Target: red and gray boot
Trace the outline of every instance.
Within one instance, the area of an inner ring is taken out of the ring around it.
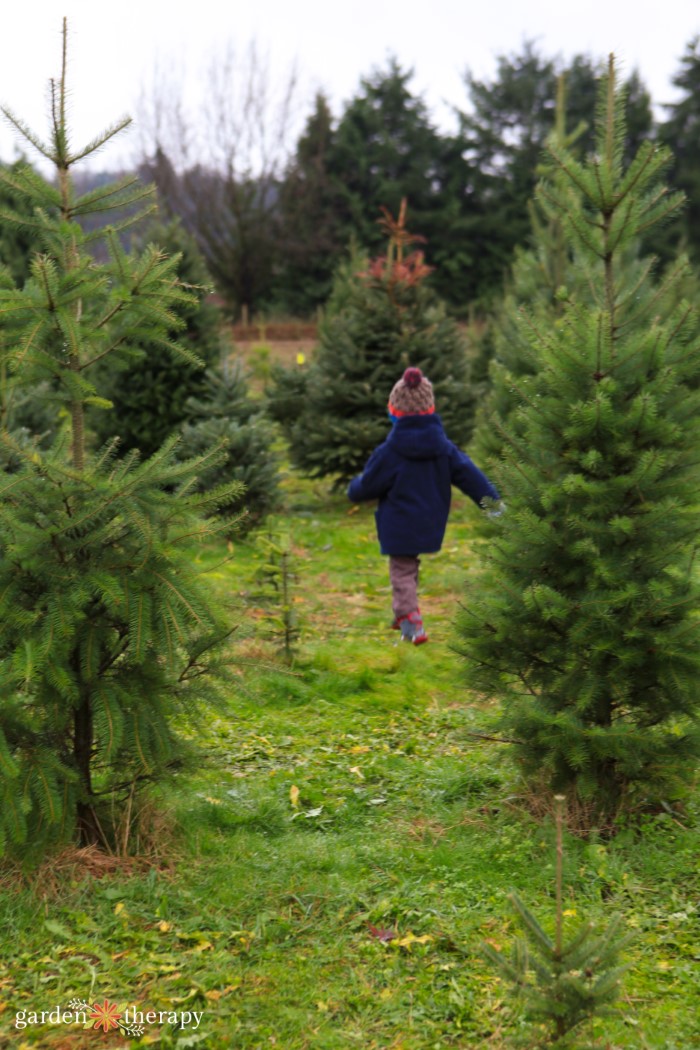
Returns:
[[[425,631],[422,618],[420,611],[417,609],[407,615],[396,618],[393,626],[401,631],[401,640],[410,642],[415,645],[421,644],[428,641],[428,637]]]

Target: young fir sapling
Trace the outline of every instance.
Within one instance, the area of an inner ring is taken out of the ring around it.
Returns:
[[[526,935],[514,943],[510,958],[486,942],[482,946],[483,952],[511,986],[511,990],[524,1004],[526,1018],[543,1030],[544,1045],[538,1038],[537,1046],[584,1050],[579,1038],[586,1022],[598,1017],[610,1016],[613,1003],[619,998],[621,977],[628,967],[619,963],[620,954],[630,941],[630,935],[620,934],[621,919],[617,916],[604,931],[598,933],[592,923],[584,923],[567,942],[564,934],[563,866],[564,796],[555,796],[556,854],[554,938],[549,935],[515,892],[509,896]]]
[[[0,338],[7,376],[20,391],[46,380],[66,423],[49,449],[20,447],[6,430],[0,436],[20,465],[0,475],[0,845],[26,852],[76,838],[84,845],[109,841],[110,800],[130,795],[133,785],[158,777],[183,749],[176,727],[205,698],[214,698],[227,661],[223,642],[229,632],[225,611],[194,565],[192,545],[217,534],[226,524],[209,518],[228,492],[196,493],[197,473],[218,457],[216,450],[184,463],[175,461],[173,439],[141,463],[135,453],[117,461],[112,444],[92,450],[86,427],[86,408],[110,408],[95,385],[99,362],[148,342],[149,351],[196,363],[196,356],[169,337],[178,326],[178,306],[192,299],[176,277],[176,262],[152,246],[130,255],[120,244],[119,229],[139,216],[86,234],[80,223],[86,215],[141,204],[141,215],[152,208],[152,192],[133,177],[77,195],[72,173],[75,164],[96,151],[129,123],[123,119],[81,149],[72,148],[67,121],[66,24],[64,19],[61,78],[51,82],[51,129],[46,143],[6,108],[5,117],[54,169],[55,181],[48,182],[27,165],[5,173],[15,193],[31,205],[30,212],[3,212],[2,219],[28,228],[37,243],[30,276],[21,289],[4,280],[0,289]],[[108,262],[98,264],[89,249],[99,239],[108,252]]]
[[[270,609],[267,620],[271,635],[279,640],[287,661],[292,662],[300,633],[293,593],[293,586],[297,578],[294,565],[294,556],[290,538],[280,533],[276,534],[270,531],[258,536],[256,545],[262,556],[263,560],[256,577],[263,589],[259,596]]]
[[[460,641],[469,687],[501,701],[500,728],[532,790],[563,791],[579,798],[595,826],[610,828],[621,811],[657,806],[679,796],[693,779],[700,751],[700,664],[697,573],[700,425],[700,337],[697,312],[677,295],[689,267],[683,258],[656,280],[653,260],[638,255],[641,235],[677,210],[683,197],[668,193],[660,180],[670,154],[647,141],[628,167],[624,167],[625,104],[612,59],[600,91],[596,153],[584,162],[553,141],[548,150],[559,175],[538,188],[561,218],[566,242],[583,272],[575,287],[563,292],[563,309],[520,311],[521,355],[528,351],[531,366],[510,379],[510,404],[506,419],[496,422],[502,433],[502,458],[492,472],[509,509],[470,586],[470,597],[459,618]]]

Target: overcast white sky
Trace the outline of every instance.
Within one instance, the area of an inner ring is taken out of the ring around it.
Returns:
[[[671,82],[687,43],[700,32],[699,0],[592,0],[575,6],[563,0],[357,0],[343,5],[329,0],[120,0],[115,4],[95,0],[27,0],[23,3],[5,1],[0,19],[0,99],[43,136],[47,127],[47,83],[60,69],[60,35],[62,16],[68,16],[70,32],[70,78],[74,140],[87,140],[124,113],[137,113],[139,93],[153,81],[155,69],[168,70],[185,83],[194,102],[205,63],[229,42],[242,51],[253,38],[283,76],[296,61],[306,98],[319,88],[326,90],[337,115],[343,102],[354,94],[360,79],[395,55],[404,69],[414,69],[413,91],[422,94],[438,125],[450,128],[450,106],[466,107],[465,69],[486,80],[496,72],[496,55],[520,52],[525,39],[534,39],[545,57],[583,53],[603,58],[613,50],[626,73],[638,68],[657,106],[674,98]],[[119,149],[104,154],[104,162],[136,153],[136,132],[124,134]],[[0,159],[11,160],[16,154],[17,137],[4,126],[0,130]]]

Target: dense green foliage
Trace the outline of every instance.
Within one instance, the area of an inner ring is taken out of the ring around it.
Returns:
[[[651,263],[628,255],[641,232],[674,211],[680,200],[666,195],[658,180],[669,155],[649,144],[624,168],[624,93],[615,89],[613,69],[602,85],[596,158],[581,165],[567,149],[549,147],[563,179],[541,189],[562,216],[568,244],[575,246],[588,279],[589,297],[570,294],[562,316],[521,318],[532,360],[531,375],[513,383],[512,396],[516,402],[498,476],[509,510],[476,583],[478,598],[461,617],[461,632],[469,684],[502,699],[502,727],[525,771],[535,780],[580,794],[598,818],[611,819],[621,805],[641,805],[648,796],[673,795],[687,784],[700,752],[697,685],[700,660],[694,641],[698,592],[692,565],[697,538],[700,345],[697,317],[688,303],[677,304],[673,286],[683,271],[683,262],[659,285],[653,281]]]
[[[333,120],[327,99],[319,93],[280,188],[280,220],[283,231],[284,249],[278,261],[273,300],[274,305],[302,317],[327,300],[332,288],[334,266],[346,246],[348,234],[340,213],[339,190],[330,168],[334,137]]]
[[[60,445],[47,454],[25,460],[22,469],[0,481],[0,574],[2,629],[0,633],[0,744],[3,770],[1,838],[34,851],[72,836],[78,819],[84,841],[109,835],[105,809],[113,791],[126,795],[140,779],[152,779],[179,753],[173,719],[211,691],[202,687],[217,660],[207,650],[226,632],[191,564],[190,551],[177,534],[208,533],[200,518],[202,499],[184,494],[199,464],[176,465],[168,447],[141,466],[115,466],[108,457],[89,459],[80,473],[66,465],[65,448]]]
[[[34,233],[32,228],[33,208],[21,189],[22,172],[26,167],[26,161],[17,161],[11,165],[0,165],[0,254],[0,265],[7,268],[13,280],[21,285],[29,275],[30,260],[33,253]],[[21,181],[19,186],[14,182],[17,175]]]
[[[36,240],[33,227],[33,204],[21,190],[22,174],[27,166],[26,162],[19,161],[10,166],[0,165],[0,283],[7,288],[23,285],[30,272],[30,266]],[[55,436],[59,423],[58,404],[51,401],[51,384],[44,380],[36,388],[18,387],[5,364],[0,364],[0,428],[11,433],[14,445],[29,449],[38,443],[44,446]],[[2,443],[0,447],[0,461],[6,468],[14,469],[20,460],[12,447]],[[10,336],[0,326],[0,344]],[[5,354],[0,351],[0,360],[5,360]]]
[[[160,341],[162,334],[157,327],[154,331],[155,339],[150,339],[150,329],[145,327],[137,340],[131,341],[122,354],[107,357],[101,365],[99,382],[102,395],[112,403],[113,411],[94,410],[90,416],[90,424],[100,444],[114,437],[119,437],[119,451],[125,453],[137,449],[142,456],[152,455],[188,418],[186,403],[189,398],[204,393],[205,381],[203,364],[216,365],[221,352],[220,335],[222,322],[219,310],[205,298],[210,281],[201,255],[194,242],[176,220],[165,226],[154,224],[136,242],[143,248],[150,243],[174,259],[176,277],[181,287],[193,293],[176,304],[173,311],[174,319],[167,334],[194,355],[188,362],[182,355],[174,356]]]
[[[205,498],[191,491],[197,472],[213,454],[198,462],[174,463],[172,442],[138,467],[133,456],[115,465],[110,446],[92,455],[86,443],[85,409],[103,401],[94,384],[96,366],[108,356],[141,345],[147,331],[149,344],[190,363],[194,356],[170,337],[182,325],[177,312],[194,297],[177,279],[174,262],[153,246],[131,255],[124,251],[114,230],[103,231],[110,262],[97,264],[88,250],[81,217],[113,206],[132,204],[149,193],[131,181],[76,196],[71,171],[73,164],[111,138],[122,125],[110,129],[83,150],[72,150],[66,125],[66,22],[61,76],[52,94],[52,129],[46,144],[8,111],[3,112],[55,168],[56,183],[47,182],[27,166],[13,172],[13,189],[27,203],[38,248],[25,286],[0,289],[3,367],[17,389],[35,392],[43,380],[66,417],[66,432],[47,450],[20,450],[6,430],[1,436],[15,454],[14,472],[0,474],[0,744],[1,783],[0,844],[31,851],[78,834],[83,844],[110,841],[108,813],[115,792],[130,792],[140,780],[156,777],[176,751],[175,715],[211,693],[221,661],[215,651],[226,631],[220,604],[212,600],[188,556],[192,539],[217,533],[202,515],[218,503],[217,493]]]
[[[594,121],[598,79],[603,71],[599,63],[578,54],[565,67],[540,55],[532,43],[526,43],[520,55],[499,56],[497,75],[489,83],[467,77],[471,108],[461,119],[465,155],[473,171],[477,198],[488,203],[488,232],[482,248],[490,263],[491,273],[483,288],[492,292],[512,257],[515,246],[526,246],[529,236],[528,203],[532,197],[538,177],[538,169],[548,137],[555,127],[557,83],[561,77],[566,81],[568,118],[573,128],[583,123],[583,133],[579,146],[585,156],[594,148]],[[625,85],[628,98],[628,120],[623,147],[626,156],[631,157],[651,132],[652,122],[650,98],[634,73]]]
[[[361,81],[359,92],[347,105],[336,127],[328,157],[328,170],[336,190],[337,214],[345,235],[344,245],[354,236],[365,251],[373,255],[382,250],[382,232],[376,220],[383,206],[397,213],[401,200],[408,199],[414,228],[420,231],[425,243],[426,259],[436,268],[432,280],[437,293],[457,304],[464,295],[464,253],[470,237],[463,218],[472,210],[463,190],[468,180],[468,169],[461,157],[461,144],[439,133],[431,122],[425,103],[409,89],[412,74],[401,69],[395,59],[386,68]],[[462,286],[457,295],[456,278]]]
[[[0,462],[4,469],[11,471],[17,469],[22,461],[22,453],[37,447],[47,449],[56,437],[60,426],[59,410],[55,402],[51,384],[46,381],[29,388],[24,389],[5,376],[2,384],[4,397],[2,431],[9,438],[0,444]]]
[[[433,383],[437,410],[454,442],[466,442],[471,432],[474,403],[469,387],[466,349],[462,334],[424,279],[427,273],[419,251],[403,257],[392,241],[388,253],[359,270],[357,257],[340,269],[327,312],[320,327],[319,344],[307,370],[276,370],[269,392],[269,411],[282,425],[289,442],[291,461],[303,471],[314,477],[334,476],[340,484],[362,470],[371,451],[388,435],[387,403],[392,388],[409,365],[419,366]]]
[[[530,351],[531,329],[551,323],[552,316],[562,316],[567,297],[575,294],[580,303],[589,297],[587,272],[574,245],[567,240],[560,209],[553,204],[545,193],[537,193],[530,203],[529,214],[531,227],[528,247],[518,247],[502,298],[494,304],[475,368],[484,372],[484,396],[478,408],[475,437],[480,462],[488,463],[499,457],[504,445],[503,424],[518,428],[514,415],[519,402],[513,397],[513,387],[537,370],[538,364]],[[562,76],[559,82],[555,125],[548,141],[557,148],[567,149],[581,159],[581,141],[588,129],[582,122],[568,130],[566,82]],[[540,175],[573,193],[571,185],[563,186],[563,177],[554,162],[543,159],[536,167]],[[527,312],[528,324],[523,324],[523,311]]]
[[[237,533],[245,532],[259,523],[279,502],[278,459],[272,449],[273,432],[260,404],[250,398],[247,382],[240,363],[228,361],[217,370],[207,372],[202,396],[190,398],[186,404],[189,422],[183,427],[179,455],[183,457],[200,456],[213,447],[219,447],[224,456],[198,474],[197,489],[203,493],[230,482],[239,482],[242,490],[220,506],[220,512],[229,516],[241,515],[236,524]]]
[[[667,257],[672,256],[680,247],[687,251],[695,265],[700,261],[700,239],[698,235],[700,228],[700,54],[698,50],[700,41],[697,37],[689,43],[681,60],[681,67],[673,81],[674,86],[683,93],[679,100],[666,106],[668,116],[659,129],[659,139],[672,150],[673,158],[670,175],[673,186],[686,194],[687,200],[686,206],[661,238],[657,233],[652,240],[653,246]]]

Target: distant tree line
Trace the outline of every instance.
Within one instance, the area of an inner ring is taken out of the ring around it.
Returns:
[[[397,212],[401,199],[408,199],[411,230],[423,234],[426,262],[434,267],[433,288],[456,314],[487,305],[500,293],[516,247],[527,243],[531,227],[528,211],[546,141],[554,126],[558,80],[566,78],[567,127],[580,128],[575,147],[582,159],[594,149],[596,87],[604,62],[582,54],[566,62],[542,56],[531,42],[520,53],[500,56],[494,77],[487,82],[465,74],[466,99],[453,134],[438,130],[422,98],[411,90],[412,75],[394,59],[362,80],[338,118],[334,118],[327,98],[320,92],[295,147],[287,154],[283,139],[291,121],[293,78],[278,99],[271,99],[269,71],[253,48],[237,65],[231,56],[211,71],[207,111],[197,122],[208,148],[195,146],[195,122],[188,123],[172,90],[155,99],[144,146],[143,177],[156,183],[165,220],[178,218],[196,240],[220,294],[232,312],[278,312],[308,316],[329,297],[334,272],[351,244],[371,254],[379,251],[383,236],[377,222],[382,205]],[[686,193],[689,203],[683,214],[655,235],[648,247],[666,261],[684,247],[696,262],[700,255],[700,55],[697,38],[688,44],[673,82],[681,92],[660,121],[654,119],[650,94],[635,71],[626,80],[627,114],[626,158],[632,157],[644,139],[670,146],[675,158],[670,184]],[[0,256],[8,263],[18,256],[11,233],[0,232]]]

